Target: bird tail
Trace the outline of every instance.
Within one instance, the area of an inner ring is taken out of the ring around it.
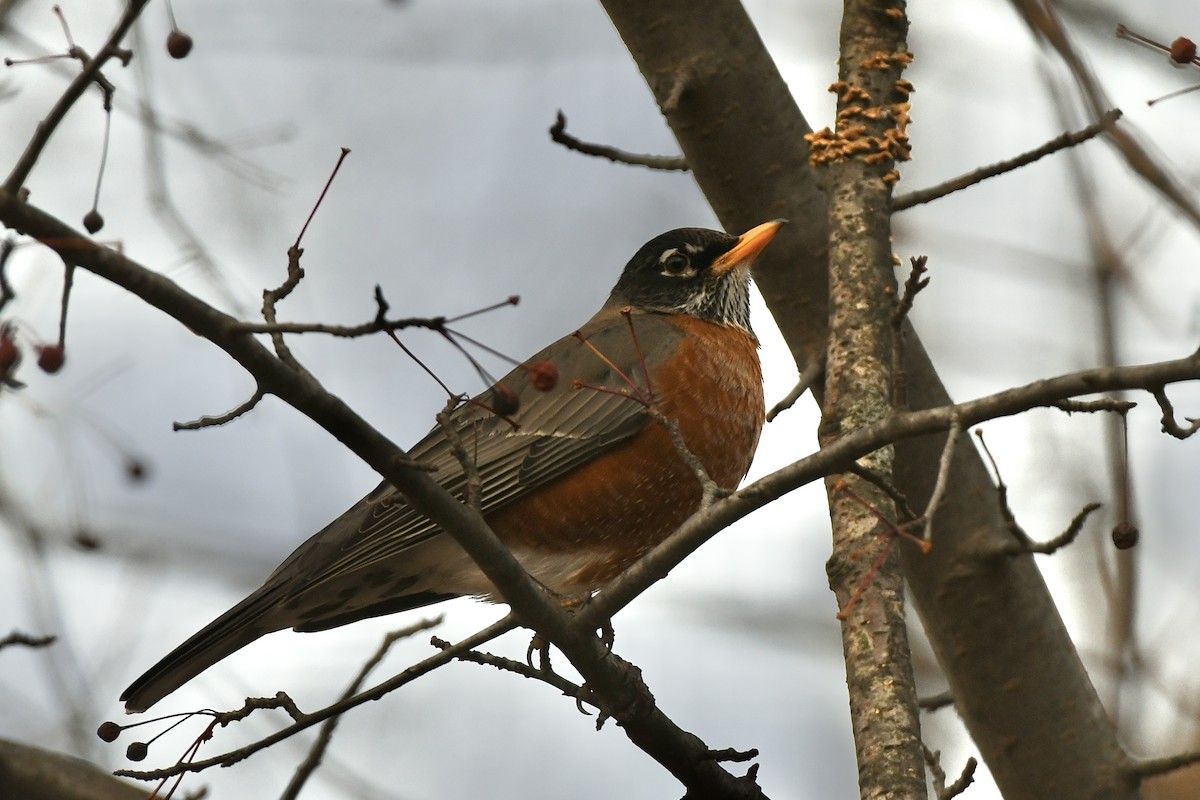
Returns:
[[[128,713],[143,712],[214,664],[268,633],[287,627],[287,623],[273,624],[268,613],[274,606],[278,592],[274,587],[264,586],[230,609],[169,653],[130,685],[120,696]]]

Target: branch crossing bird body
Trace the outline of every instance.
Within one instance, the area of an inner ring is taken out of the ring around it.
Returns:
[[[702,229],[678,229],[653,238],[629,261],[605,305],[578,331],[555,342],[525,363],[552,363],[560,378],[548,391],[524,365],[498,381],[515,396],[516,411],[497,415],[487,393],[458,408],[449,419],[479,478],[481,511],[491,527],[533,577],[559,595],[581,596],[601,588],[699,509],[702,484],[650,407],[677,425],[688,450],[720,488],[734,489],[748,471],[765,417],[757,340],[749,325],[749,268],[783,223],[773,220],[736,237]],[[128,711],[143,711],[215,663],[266,634],[278,630],[319,631],[468,594],[497,600],[495,588],[452,538],[409,506],[400,492],[385,482],[298,548],[252,594],[183,643],[133,683],[121,696]],[[464,498],[469,480],[449,435],[439,425],[409,451],[452,494]]]

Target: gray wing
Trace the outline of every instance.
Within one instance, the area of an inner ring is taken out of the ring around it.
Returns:
[[[176,648],[136,680],[122,695],[129,711],[143,711],[203,670],[266,633],[290,626],[298,630],[320,630],[372,616],[414,608],[450,597],[417,585],[417,575],[404,570],[405,551],[442,534],[439,529],[408,506],[401,494],[385,483],[303,544],[271,574],[263,586]],[[629,398],[626,381],[575,337],[566,337],[529,360],[551,360],[559,369],[560,388],[551,392],[538,392],[520,367],[502,379],[518,396],[522,404],[513,419],[517,427],[476,405],[465,404],[451,418],[473,458],[482,478],[482,506],[486,512],[500,508],[530,491],[562,477],[598,453],[632,436],[649,421],[641,401]],[[582,331],[599,351],[644,388],[644,368],[654,374],[659,354],[671,351],[680,334],[662,316],[635,314],[635,326],[642,342],[653,341],[657,347],[644,358],[618,309],[606,309],[595,317]],[[434,466],[436,479],[454,494],[461,494],[466,481],[463,469],[440,426],[411,449],[411,455]],[[385,568],[369,569],[380,562],[390,562]],[[584,388],[570,388],[578,380]]]
[[[617,374],[606,361],[573,335],[565,337],[525,362],[549,360],[559,369],[558,387],[547,393],[533,387],[527,371],[520,366],[500,380],[519,397],[520,409],[506,420],[480,405],[490,402],[487,391],[455,411],[450,419],[481,477],[481,507],[485,515],[563,476],[605,450],[637,433],[650,420],[642,401],[633,397],[626,376],[644,390],[646,382],[644,371],[654,372],[658,353],[671,351],[680,334],[662,315],[634,313],[634,335],[627,320],[615,310],[603,310],[580,331],[595,348],[626,375]],[[408,505],[401,493],[385,482],[301,546],[270,575],[264,588],[282,584],[288,596],[397,557],[403,552],[442,533],[439,528]],[[452,494],[463,497],[467,475],[440,425],[409,450],[409,455],[432,468],[434,478]],[[639,342],[655,341],[657,353],[644,352]]]

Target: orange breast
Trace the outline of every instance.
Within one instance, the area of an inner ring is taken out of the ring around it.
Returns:
[[[537,576],[558,592],[573,593],[598,588],[667,536],[698,508],[702,491],[695,475],[679,456],[667,430],[652,420],[637,436],[610,449],[573,472],[489,516],[489,521],[501,539],[514,549],[547,553],[593,552],[596,556],[567,575]],[[689,449],[701,460],[712,479],[723,488],[734,489],[749,469],[764,420],[762,378],[755,341],[745,332],[690,318],[674,320],[685,332],[677,351],[649,376],[658,407],[666,417],[677,421]]]

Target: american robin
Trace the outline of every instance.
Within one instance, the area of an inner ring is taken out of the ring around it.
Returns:
[[[452,440],[464,445],[481,481],[480,505],[487,522],[534,578],[559,595],[580,596],[597,590],[666,537],[699,507],[703,487],[650,407],[677,423],[687,447],[718,485],[732,490],[747,473],[765,417],[758,342],[749,325],[749,267],[781,226],[782,220],[761,224],[739,237],[703,229],[677,229],[650,240],[627,264],[607,302],[579,331],[550,345],[451,416],[455,438],[438,425],[410,451],[449,492],[462,497],[468,482]],[[411,508],[398,491],[385,482],[297,549],[267,579],[263,586],[182,644],[134,682],[121,696],[129,712],[143,711],[204,670],[263,635],[278,630],[319,631],[468,594],[491,599],[496,590],[453,539]]]

